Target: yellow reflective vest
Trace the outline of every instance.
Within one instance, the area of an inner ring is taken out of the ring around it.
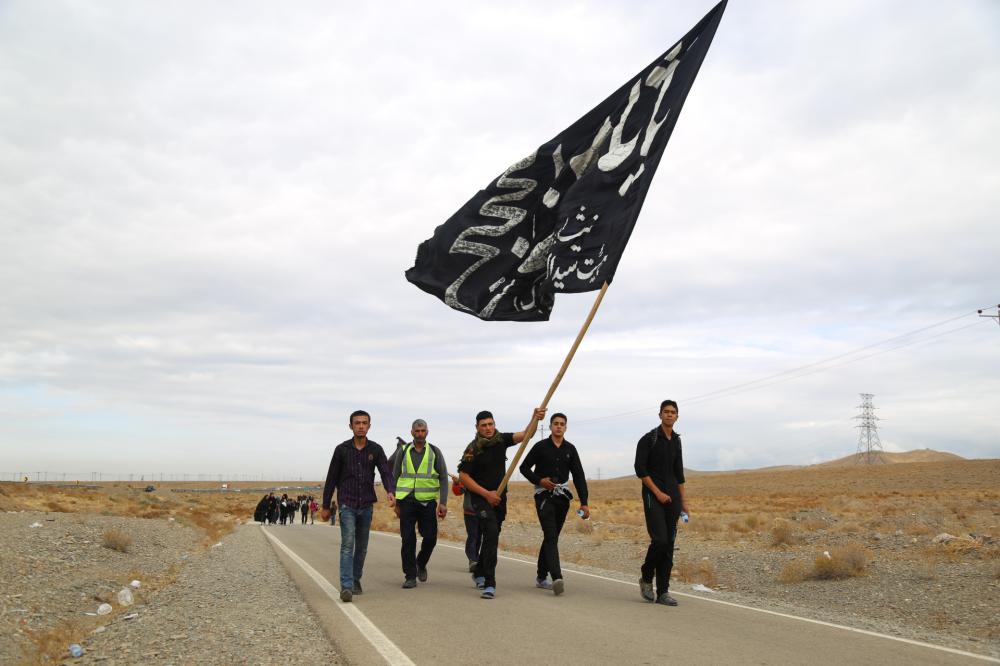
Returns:
[[[412,461],[411,454],[413,443],[406,445],[400,453],[402,457],[401,471],[396,483],[395,499],[402,499],[406,497],[412,492],[417,501],[424,502],[438,499],[440,492],[440,481],[435,470],[435,452],[429,443],[425,443],[425,452],[419,467],[415,469]]]

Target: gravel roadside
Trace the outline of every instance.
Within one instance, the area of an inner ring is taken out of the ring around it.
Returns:
[[[56,648],[51,653],[71,664],[213,664],[342,663],[264,535],[253,525],[240,525],[216,547],[204,548],[202,531],[173,520],[25,511],[0,514],[0,527],[6,538],[0,546],[0,580],[4,581],[0,602],[0,663],[51,663],[37,657],[37,645]],[[103,534],[109,530],[118,530],[133,539],[127,553],[103,547]],[[122,606],[116,595],[134,579],[141,581],[132,605]],[[85,651],[81,658],[70,659],[69,644],[78,642]],[[102,601],[111,603],[112,614],[100,616],[95,612]]]
[[[117,619],[87,643],[87,655],[73,663],[273,664],[284,663],[335,664],[342,663],[293,582],[259,528],[253,525],[242,525],[222,541],[185,567],[175,583],[156,596],[133,620]]]

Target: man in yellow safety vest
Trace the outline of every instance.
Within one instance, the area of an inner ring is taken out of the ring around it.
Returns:
[[[411,430],[413,441],[409,443],[402,442],[390,460],[396,482],[395,501],[395,512],[400,521],[401,549],[402,566],[405,579],[402,588],[411,589],[417,587],[417,580],[427,582],[427,565],[437,541],[437,519],[444,519],[447,513],[448,475],[444,457],[437,447],[427,442],[428,427],[426,421],[418,419],[413,422]],[[416,552],[416,528],[422,539],[420,551]]]

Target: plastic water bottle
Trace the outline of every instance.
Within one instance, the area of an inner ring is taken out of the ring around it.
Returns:
[[[680,517],[683,523],[688,523],[689,521],[689,516],[687,512],[682,511],[680,515]]]
[[[73,643],[69,647],[69,652],[73,658],[78,658],[80,657],[85,653],[81,645]]]

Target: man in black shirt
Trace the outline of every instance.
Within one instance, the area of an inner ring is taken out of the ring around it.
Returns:
[[[519,468],[523,476],[535,485],[534,497],[536,510],[543,533],[543,541],[539,551],[537,566],[536,588],[553,590],[556,595],[563,594],[564,588],[558,550],[558,539],[564,524],[572,496],[567,486],[570,474],[579,497],[584,519],[589,519],[588,488],[577,450],[572,444],[564,439],[567,423],[566,415],[557,412],[550,419],[550,436],[536,443],[529,452]]]
[[[678,417],[677,403],[672,400],[664,400],[660,407],[660,425],[642,437],[637,444],[635,463],[635,473],[642,481],[642,498],[646,524],[651,541],[645,560],[641,568],[640,591],[645,600],[675,607],[678,602],[668,594],[678,518],[682,512],[687,513],[684,491],[684,475],[680,434],[673,431],[673,426]],[[656,597],[653,590],[654,575],[656,587]]]
[[[525,432],[507,433],[497,432],[493,415],[488,411],[483,411],[476,415],[476,437],[467,447],[458,468],[461,483],[472,496],[473,507],[476,513],[482,538],[482,543],[473,578],[484,599],[494,599],[496,586],[495,573],[500,528],[506,514],[506,488],[502,495],[496,492],[506,472],[506,449],[522,442],[525,437]],[[534,412],[534,418],[541,420],[547,410],[537,407]]]

